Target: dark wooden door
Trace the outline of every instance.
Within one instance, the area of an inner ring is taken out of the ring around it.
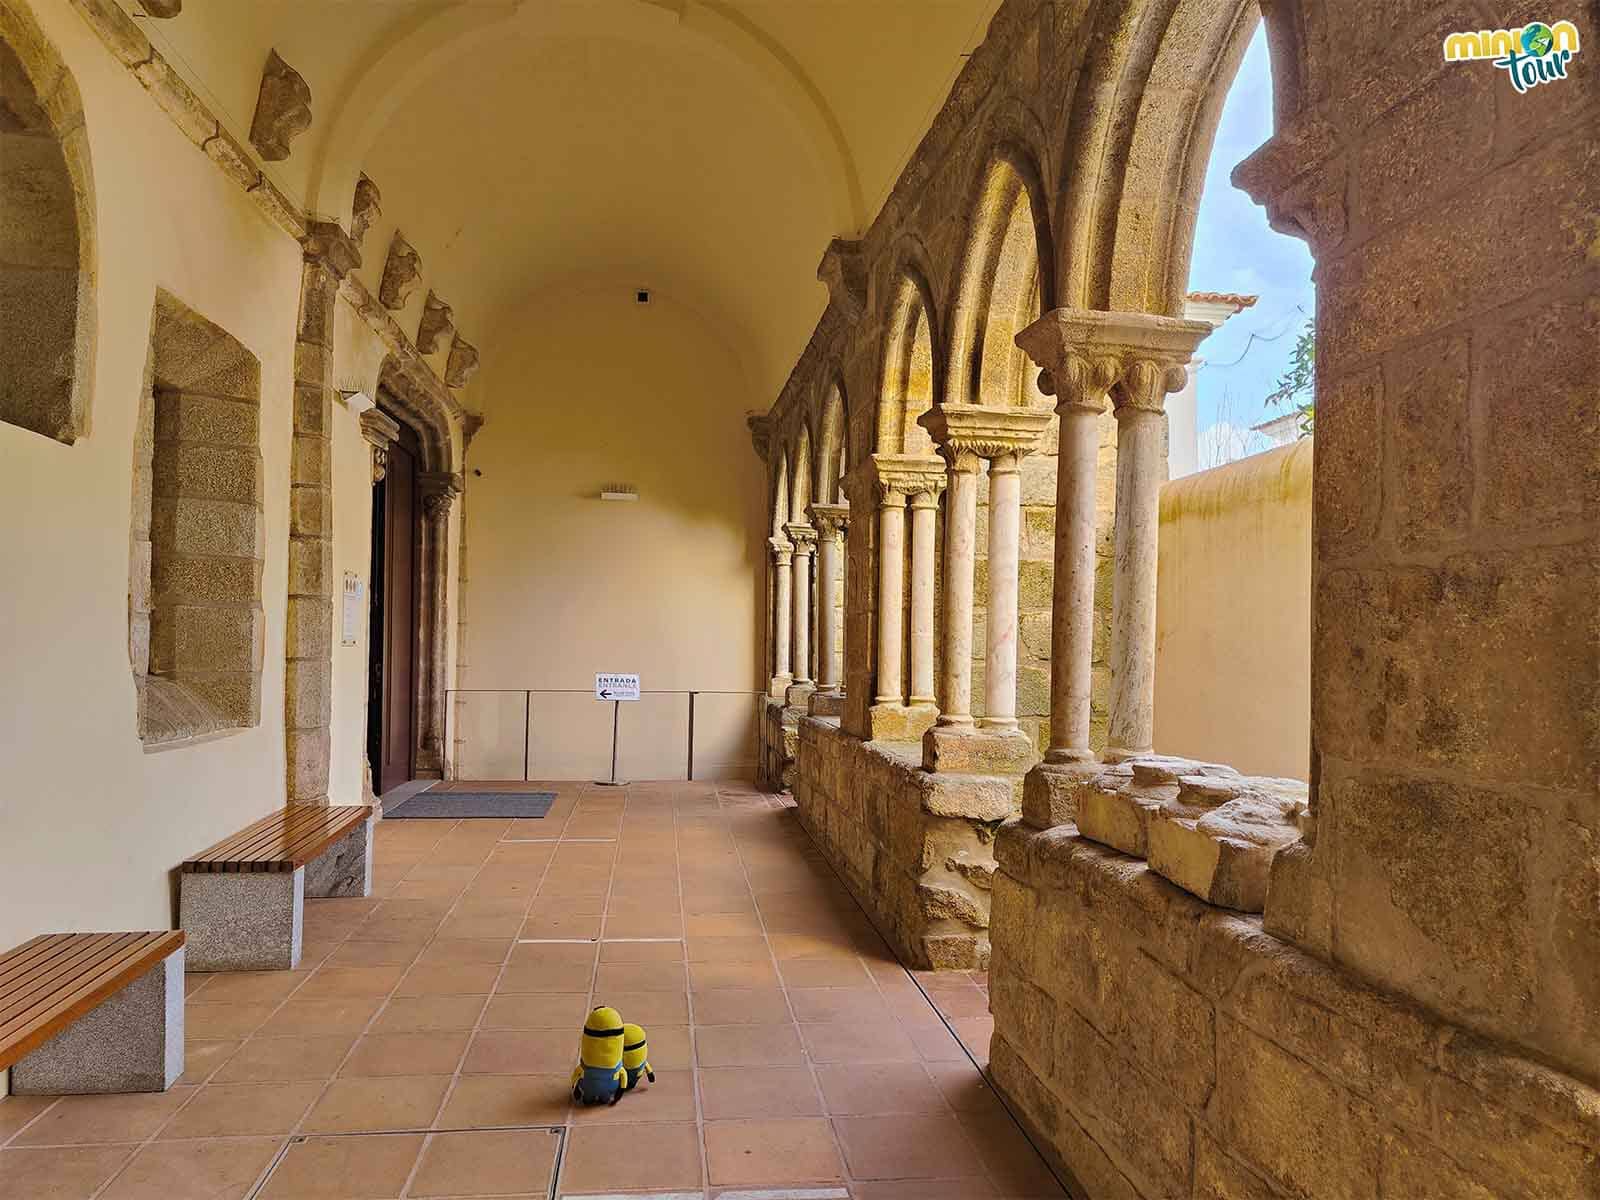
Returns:
[[[420,530],[420,499],[417,488],[418,444],[414,431],[402,424],[400,440],[389,449],[385,478],[374,488],[372,654],[369,703],[369,752],[376,765],[375,782],[380,794],[412,779],[415,753],[415,688],[418,646],[418,546]]]

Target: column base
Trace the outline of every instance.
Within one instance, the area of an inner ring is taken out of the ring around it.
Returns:
[[[773,676],[770,681],[768,694],[770,698],[780,701],[784,700],[788,688],[793,682],[793,675],[788,673]]]
[[[1100,756],[1101,762],[1109,764],[1123,762],[1134,758],[1152,755],[1154,752],[1152,747],[1134,748],[1107,746]]]
[[[1027,771],[1039,760],[1033,741],[1018,729],[1001,732],[987,731],[968,726],[944,727],[936,725],[925,732],[922,739],[924,771],[976,774],[1019,774]]]
[[[1021,819],[1028,825],[1038,829],[1046,829],[1076,822],[1080,796],[1086,787],[1091,786],[1100,776],[1104,765],[1091,759],[1050,762],[1048,758],[1028,771],[1024,785]]]
[[[805,707],[811,696],[817,689],[814,681],[807,680],[794,682],[785,691],[783,699],[786,706],[793,707]]]
[[[868,713],[871,723],[871,737],[867,740],[918,741],[938,718],[938,709],[932,704],[879,703],[872,706]]]
[[[820,689],[812,694],[808,702],[808,712],[810,716],[842,717],[844,706],[844,696],[842,692],[832,689]]]

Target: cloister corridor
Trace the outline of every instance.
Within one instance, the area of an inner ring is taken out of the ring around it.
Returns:
[[[358,1197],[534,1197],[633,1194],[680,1199],[750,1194],[867,1200],[1040,1200],[1065,1194],[981,1077],[989,1025],[980,975],[908,972],[894,958],[795,820],[792,803],[739,784],[634,785],[627,790],[553,783],[559,798],[546,819],[389,822],[380,826],[372,897],[309,902],[304,955],[296,971],[189,975],[187,1072],[165,1095],[15,1098],[0,1106],[0,1196],[8,1200],[150,1200],[247,1193],[268,1200]],[[592,1002],[611,1004],[647,1027],[656,1082],[612,1108],[578,1108],[567,1097],[575,1034]]]

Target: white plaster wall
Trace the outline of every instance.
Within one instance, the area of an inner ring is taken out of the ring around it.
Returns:
[[[700,317],[658,293],[648,306],[637,306],[630,287],[597,284],[540,296],[496,329],[476,392],[486,419],[467,457],[468,567],[466,656],[460,687],[507,690],[496,697],[471,697],[455,711],[457,752],[465,774],[520,774],[523,689],[572,689],[572,694],[535,695],[531,773],[537,778],[603,778],[609,768],[610,708],[592,699],[593,676],[600,671],[638,671],[645,689],[713,689],[757,692],[761,687],[762,470],[743,421],[750,398],[733,354]],[[685,777],[687,700],[673,695],[623,707],[620,774],[631,779]],[[697,778],[754,774],[756,698],[707,697],[696,707]],[[596,496],[608,481],[636,485],[638,502],[601,502]]]
[[[1224,762],[1248,773],[1307,779],[1309,770],[1312,444],[1309,439],[1167,483],[1161,491],[1155,701],[1156,751]]]
[[[361,433],[358,413],[341,402],[333,404],[332,455],[334,497],[333,629],[329,799],[332,804],[364,803],[365,724],[369,626],[367,611],[370,592],[371,539],[371,447]],[[355,645],[342,645],[344,572],[354,572],[362,582],[363,598]]]
[[[301,257],[294,240],[272,225],[179,131],[64,0],[38,0],[35,17],[74,74],[83,98],[93,168],[99,249],[98,333],[88,435],[69,447],[0,423],[0,564],[0,656],[6,683],[0,703],[5,779],[0,789],[0,949],[44,931],[167,928],[172,922],[172,870],[185,857],[284,803],[283,668],[292,357]],[[261,725],[207,742],[146,755],[136,734],[134,685],[127,652],[128,543],[135,420],[147,355],[152,303],[159,285],[239,339],[261,361],[261,452],[264,460],[265,640]]]

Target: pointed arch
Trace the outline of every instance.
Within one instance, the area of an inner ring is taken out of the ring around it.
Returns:
[[[787,448],[780,448],[775,456],[772,510],[773,514],[771,533],[773,537],[781,537],[784,533],[784,527],[789,521],[789,503],[790,453]]]
[[[791,522],[799,523],[805,521],[805,510],[811,500],[812,456],[812,437],[809,425],[802,421],[797,432],[792,466],[789,517]]]
[[[829,383],[821,403],[818,422],[818,452],[816,458],[816,479],[813,495],[815,501],[832,503],[842,499],[843,464],[847,429],[847,412],[842,382],[835,373]]]
[[[915,262],[907,260],[899,272],[891,305],[882,363],[876,449],[883,453],[932,454],[932,441],[917,419],[932,406],[942,382],[943,362],[936,350],[939,344],[937,314],[927,276]]]

